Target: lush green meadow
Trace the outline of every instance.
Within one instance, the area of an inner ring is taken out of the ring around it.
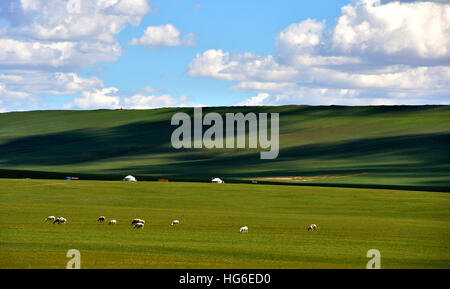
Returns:
[[[170,124],[171,117],[178,112],[193,114],[193,108],[168,108],[149,110],[46,111],[0,113],[0,178],[63,178],[68,175],[79,176],[83,179],[102,179],[119,180],[129,173],[141,179],[153,180],[160,178],[189,181],[207,181],[215,177],[224,178],[227,182],[261,178],[300,177],[319,177],[311,180],[291,181],[295,183],[312,183],[327,185],[392,188],[445,191],[450,191],[450,106],[368,106],[354,107],[332,106],[276,106],[270,107],[211,107],[202,109],[205,113],[280,113],[280,152],[278,158],[271,160],[260,160],[260,149],[174,149],[171,145],[171,134],[176,127]]]
[[[0,179],[0,268],[65,268],[67,262],[66,251],[77,248],[81,253],[81,268],[365,268],[368,260],[366,251],[373,248],[381,251],[381,268],[450,268],[450,199],[448,193],[373,189],[234,184],[178,183],[99,181],[84,181]],[[63,216],[69,220],[65,225],[55,225],[44,221],[48,215]],[[130,224],[132,218],[146,219],[145,229],[133,229]],[[117,219],[118,224],[114,226],[96,222],[99,215],[105,215],[108,219]],[[305,229],[311,222],[320,225],[320,231],[309,232]],[[250,232],[239,234],[239,228],[246,224]],[[172,219],[180,219],[180,226],[170,226]]]

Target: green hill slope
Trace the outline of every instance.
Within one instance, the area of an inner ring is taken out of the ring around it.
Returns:
[[[142,110],[54,111],[17,112],[0,114],[0,177],[62,177],[66,175],[75,175],[83,178],[116,179],[128,174],[136,175],[140,179],[168,178],[172,180],[198,180],[207,181],[213,177],[220,177],[228,181],[258,178],[262,181],[347,186],[368,186],[403,187],[448,191],[450,187],[449,145],[450,141],[450,106],[379,106],[357,107],[323,106],[282,106],[278,107],[220,107],[204,108],[202,113],[215,112],[223,114],[229,112],[280,112],[280,152],[278,158],[273,160],[261,160],[258,149],[185,149],[175,150],[170,143],[172,131],[177,127],[169,125],[172,115],[177,112],[194,113],[191,108]]]

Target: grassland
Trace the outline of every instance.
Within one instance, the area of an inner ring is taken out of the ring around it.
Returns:
[[[380,250],[382,268],[450,268],[450,155],[450,106],[397,106],[341,107],[281,106],[277,107],[224,107],[204,108],[204,113],[255,112],[280,112],[280,153],[276,160],[260,160],[259,149],[175,149],[169,144],[174,127],[170,125],[171,116],[177,112],[194,113],[190,108],[143,110],[44,111],[0,113],[0,268],[65,268],[67,251],[73,248],[81,251],[83,268],[366,268],[366,251],[373,248]],[[147,182],[128,183],[116,181],[131,173],[140,180],[170,179],[169,183]],[[43,221],[48,215],[63,216],[69,220],[66,225],[54,225]],[[144,230],[131,229],[130,220],[137,217],[147,220]],[[99,215],[119,221],[115,227],[96,222]],[[227,182],[220,185],[207,183],[212,177],[220,177]],[[321,231],[307,232],[306,227],[313,222],[321,227]],[[249,227],[249,234],[239,234],[238,230],[243,224]],[[64,181],[65,176],[79,176],[81,181]],[[182,223],[176,227],[169,226],[172,219],[179,219]],[[248,184],[254,179],[259,180],[257,185]]]
[[[381,251],[381,268],[450,268],[450,201],[448,193],[370,189],[237,184],[173,183],[144,182],[130,183],[115,181],[84,181],[0,179],[0,268],[66,268],[66,252],[73,248],[81,250],[81,268],[366,268],[366,251],[373,248]],[[48,215],[65,216],[68,220],[67,224],[59,225],[43,222]],[[146,227],[142,230],[131,229],[130,220],[135,217],[146,219]],[[99,215],[119,220],[115,227],[96,222]],[[312,223],[318,224],[322,230],[307,233],[306,227]],[[241,234],[237,231],[243,224],[249,227],[249,234]],[[169,226],[173,218],[182,221],[178,227]]]
[[[221,177],[228,182],[246,180],[253,178],[276,178],[285,177],[309,179],[303,182],[294,181],[290,183],[391,188],[444,191],[450,191],[450,159],[449,155],[450,133],[450,106],[378,106],[356,107],[324,106],[282,106],[278,107],[222,107],[204,108],[204,113],[213,112],[224,114],[228,112],[280,112],[280,154],[276,160],[260,160],[259,150],[243,149],[190,149],[174,150],[170,143],[171,133],[176,128],[170,125],[171,116],[177,112],[194,113],[190,108],[143,110],[52,111],[17,112],[0,114],[0,177],[7,178],[63,178],[67,175],[75,175],[85,179],[119,179],[128,174],[132,174],[143,180],[153,180],[157,178],[167,178],[180,181],[207,181],[214,177]]]

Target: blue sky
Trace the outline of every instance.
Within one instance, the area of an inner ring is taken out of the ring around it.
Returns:
[[[0,96],[0,111],[47,109],[70,109],[123,108],[138,109],[171,106],[228,105],[272,105],[295,104],[327,105],[422,104],[450,104],[450,39],[449,5],[442,1],[381,1],[377,0],[319,1],[233,1],[198,1],[176,0],[160,1],[132,0],[59,0],[49,2],[42,0],[7,0],[0,3]]]

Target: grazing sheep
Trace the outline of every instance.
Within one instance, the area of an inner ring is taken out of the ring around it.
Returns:
[[[143,228],[144,227],[144,223],[138,222],[134,225],[134,228]]]
[[[247,233],[248,231],[248,227],[246,226],[240,228],[240,233],[245,232]]]
[[[57,223],[59,224],[63,224],[67,221],[64,217],[60,217],[56,219],[55,220],[53,223],[53,224]]]
[[[98,222],[102,222],[105,221],[105,216],[101,216],[98,218]]]
[[[108,224],[110,225],[114,225],[118,222],[115,220],[110,220]]]
[[[48,218],[47,216],[46,222],[49,221],[53,221],[57,218],[54,216],[49,216]]]
[[[171,224],[172,226],[177,225],[179,224],[179,220],[173,220]]]
[[[314,231],[319,229],[319,228],[316,224],[312,224],[308,227],[308,231],[312,231],[310,230]]]
[[[131,223],[131,225],[133,225],[142,221],[141,219],[135,218],[137,219],[133,219]],[[145,224],[145,221],[144,222]]]

